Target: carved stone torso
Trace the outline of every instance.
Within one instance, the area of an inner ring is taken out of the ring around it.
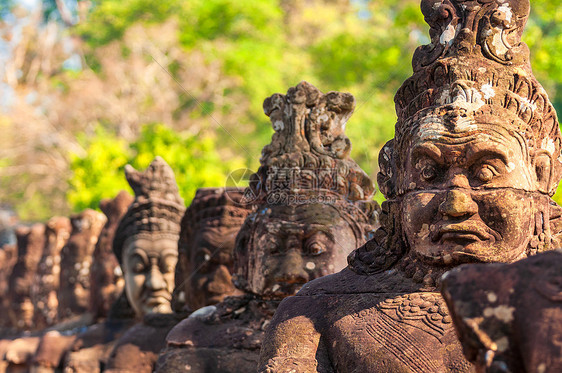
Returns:
[[[219,373],[236,372],[248,372],[255,371],[259,356],[260,347],[264,337],[264,332],[272,317],[280,301],[268,301],[260,299],[254,296],[247,295],[227,298],[216,306],[205,307],[195,312],[175,327],[166,338],[168,347],[157,363],[157,372],[171,372],[180,371],[189,365],[189,372],[215,372]]]
[[[434,289],[424,289],[421,284],[416,284],[396,270],[369,276],[359,275],[347,268],[339,273],[316,280],[306,285],[297,296],[285,299],[281,305],[269,328],[270,337],[264,344],[261,356],[276,356],[260,365],[259,372],[304,372],[312,371],[329,372],[472,372],[472,368],[462,355],[461,346],[457,341],[450,317],[443,299]],[[304,337],[300,342],[286,336],[297,333]]]

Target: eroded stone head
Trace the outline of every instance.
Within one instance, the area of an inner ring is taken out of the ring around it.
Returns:
[[[510,262],[559,246],[559,208],[551,199],[562,176],[561,140],[557,117],[545,91],[532,75],[528,49],[520,39],[529,11],[529,1],[478,1],[422,0],[422,10],[429,25],[432,44],[418,48],[413,60],[414,75],[406,80],[394,98],[398,117],[395,137],[385,145],[380,154],[379,186],[387,199],[382,219],[384,231],[377,234],[376,249],[356,253],[350,260],[359,271],[374,272],[397,263],[419,282],[435,283],[441,272],[431,270],[469,262]],[[367,261],[380,263],[370,266],[364,265]]]
[[[31,290],[31,298],[35,308],[34,322],[36,326],[40,328],[52,325],[56,322],[58,311],[58,303],[57,294],[59,290],[60,278],[61,251],[69,238],[71,231],[71,224],[69,218],[60,216],[50,218],[46,225],[45,234],[45,243]]]
[[[138,318],[153,312],[164,313],[171,312],[171,300],[174,287],[174,273],[178,256],[177,244],[180,230],[180,220],[186,208],[179,194],[172,169],[162,158],[156,156],[145,172],[140,172],[128,165],[125,170],[127,179],[135,193],[135,199],[119,223],[113,243],[113,250],[120,263],[124,274],[126,295]]]
[[[60,289],[58,293],[58,297],[59,309],[58,308],[59,319],[63,319],[84,314],[89,310],[90,294],[90,273],[93,257],[92,255],[101,230],[106,221],[105,215],[91,209],[87,209],[82,212],[74,215],[70,217],[72,230],[67,242],[62,249],[60,253],[61,258],[60,263]]]
[[[93,253],[93,261],[91,271],[90,309],[95,318],[103,318],[107,316],[110,309],[113,304],[123,291],[124,285],[123,275],[118,261],[113,252],[112,246],[115,233],[121,219],[134,199],[131,195],[125,191],[120,191],[114,199],[105,199],[100,202],[100,208],[105,215],[107,220],[101,231]]]
[[[183,297],[188,308],[194,310],[220,302],[227,296],[236,294],[237,290],[232,283],[233,259],[233,254],[235,239],[245,219],[251,211],[251,205],[244,201],[244,188],[206,188],[198,189],[194,198],[182,219],[180,238],[178,246],[179,250],[178,270],[176,274],[176,293],[183,292]]]
[[[295,294],[303,284],[315,278],[336,272],[345,267],[347,254],[368,240],[377,223],[378,207],[371,199],[375,189],[371,180],[349,156],[351,144],[344,131],[355,105],[354,97],[348,93],[331,92],[324,94],[308,83],[304,82],[289,90],[287,95],[276,94],[265,100],[264,111],[270,118],[275,131],[271,144],[263,148],[260,169],[251,178],[250,189],[256,198],[257,209],[246,220],[238,235],[236,245],[236,283],[239,288],[251,293],[278,299]]]
[[[12,326],[21,329],[32,329],[34,326],[33,322],[34,306],[31,300],[31,288],[45,242],[45,225],[38,223],[30,227],[21,226],[16,229],[17,245],[17,261],[12,270],[9,280],[10,316]]]

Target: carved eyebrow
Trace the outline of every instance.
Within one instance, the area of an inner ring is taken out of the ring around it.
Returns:
[[[305,238],[309,238],[315,234],[318,233],[323,233],[330,240],[334,242],[335,242],[334,236],[330,230],[329,227],[321,225],[311,225],[306,227],[305,234]]]
[[[132,257],[136,256],[140,258],[145,264],[149,262],[149,259],[147,253],[143,250],[139,248],[134,248],[134,249],[130,251],[130,256]]]
[[[412,151],[412,159],[416,159],[425,156],[431,158],[437,162],[442,163],[443,161],[442,152],[438,147],[431,143],[426,142],[419,144],[415,145]]]
[[[476,162],[483,158],[496,158],[501,160],[504,164],[508,164],[509,160],[508,158],[508,154],[500,144],[491,142],[489,143],[479,143],[477,148],[474,146],[470,146],[467,151],[466,155],[466,159],[467,165],[471,165]]]

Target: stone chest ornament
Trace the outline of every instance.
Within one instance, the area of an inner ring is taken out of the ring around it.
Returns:
[[[284,300],[272,321],[262,348],[259,372],[296,372],[409,371],[469,371],[473,369],[463,356],[444,303],[436,288],[442,273],[462,263],[512,262],[560,245],[560,209],[551,198],[561,178],[561,137],[556,114],[544,90],[532,75],[527,47],[520,39],[529,11],[529,1],[488,0],[484,1],[423,0],[420,7],[430,27],[431,44],[418,48],[413,59],[414,75],[406,80],[395,96],[397,117],[395,137],[384,146],[379,157],[378,185],[388,201],[382,204],[381,227],[370,241],[348,256],[349,266],[339,273],[316,280],[304,286],[297,296]]]

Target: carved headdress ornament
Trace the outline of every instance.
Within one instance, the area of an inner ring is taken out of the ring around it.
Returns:
[[[346,123],[355,108],[355,99],[351,94],[336,92],[323,93],[307,82],[301,82],[295,87],[289,89],[286,95],[276,94],[266,99],[263,106],[265,114],[269,117],[275,130],[271,144],[264,147],[260,161],[261,165],[257,173],[252,176],[250,188],[257,198],[257,203],[265,202],[276,205],[276,192],[286,195],[331,195],[339,199],[354,201],[370,199],[374,191],[373,183],[361,168],[350,158],[351,142],[345,134]]]
[[[120,262],[122,258],[122,251],[125,241],[131,237],[146,234],[151,236],[158,235],[168,235],[177,240],[180,230],[180,221],[185,209],[183,201],[179,194],[173,171],[167,163],[160,157],[156,157],[144,172],[139,172],[129,165],[125,166],[125,173],[127,180],[135,194],[135,199],[122,219],[117,229],[113,244],[113,250]]]
[[[378,180],[382,192],[388,199],[404,193],[406,187],[401,185],[400,176],[387,171],[392,162],[400,169],[402,162],[400,149],[407,145],[407,139],[423,125],[419,119],[433,115],[442,116],[465,117],[476,122],[496,117],[508,131],[517,132],[524,140],[531,156],[538,152],[548,154],[551,160],[550,171],[550,180],[541,192],[553,195],[562,175],[562,165],[560,157],[561,139],[556,113],[544,89],[532,74],[528,47],[520,40],[531,8],[528,0],[422,0],[421,7],[426,21],[430,26],[431,43],[417,48],[413,60],[414,75],[406,80],[395,96],[396,111],[398,116],[395,139],[389,142],[380,154],[381,170]]]

